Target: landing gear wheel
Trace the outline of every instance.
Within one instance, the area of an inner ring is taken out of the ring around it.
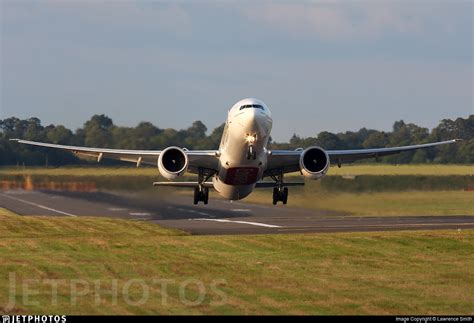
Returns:
[[[285,205],[287,204],[288,196],[288,188],[286,187],[274,187],[273,192],[273,205],[275,205],[280,201]]]
[[[257,154],[253,145],[251,145],[248,147],[247,156],[246,156],[248,160],[252,159],[255,160],[257,156]]]
[[[288,188],[286,187],[284,187],[282,194],[282,198],[281,200],[285,206],[287,204],[288,196]]]
[[[273,205],[276,205],[279,199],[279,192],[277,187],[274,187],[273,190]]]
[[[203,195],[203,199],[202,200],[206,206],[208,204],[209,194],[209,188],[203,188],[202,195]]]
[[[197,205],[200,199],[200,192],[198,187],[195,187],[194,190],[194,205]]]
[[[201,201],[206,205],[208,204],[209,194],[209,188],[203,187],[200,191],[199,187],[195,187],[194,190],[194,205],[196,205]]]

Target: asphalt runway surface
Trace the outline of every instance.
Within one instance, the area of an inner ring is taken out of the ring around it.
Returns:
[[[259,205],[242,202],[232,202],[210,197],[208,205],[192,205],[192,196],[162,192],[133,193],[37,191],[9,190],[0,192],[0,206],[22,215],[63,216],[92,216],[121,218],[156,223],[165,227],[180,229],[195,234],[211,235],[226,234],[302,233],[317,232],[351,232],[374,231],[409,230],[460,229],[474,228],[474,215],[446,216],[404,216],[390,217],[356,216],[328,211],[303,209],[292,206],[272,205]]]

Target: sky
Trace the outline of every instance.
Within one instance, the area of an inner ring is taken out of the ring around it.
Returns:
[[[187,129],[195,120],[202,120],[210,131],[225,121],[228,109],[241,98],[255,97],[264,101],[272,111],[273,121],[272,138],[277,141],[287,141],[295,133],[301,136],[316,136],[320,131],[340,132],[364,127],[388,131],[397,119],[433,129],[443,118],[465,117],[474,113],[473,92],[473,28],[474,2],[453,0],[345,1],[130,1],[57,0],[53,1],[0,0],[0,120],[13,116],[21,118],[37,117],[45,124],[62,124],[72,129],[80,127],[95,114],[106,114],[119,126],[135,126],[142,121],[149,121],[161,128]]]

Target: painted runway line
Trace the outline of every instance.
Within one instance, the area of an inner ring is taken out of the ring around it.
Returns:
[[[14,200],[27,204],[43,209],[51,211],[56,213],[65,215],[73,217],[76,217],[76,215],[62,211],[52,208],[39,204],[25,200],[18,198],[13,197],[5,194],[0,193],[0,195],[10,199]]]
[[[253,222],[247,221],[228,220],[226,219],[212,219],[204,218],[200,218],[198,219],[191,219],[189,220],[202,221],[211,221],[223,223],[228,223],[245,224],[270,228],[284,228],[281,226],[273,225],[262,223]]]

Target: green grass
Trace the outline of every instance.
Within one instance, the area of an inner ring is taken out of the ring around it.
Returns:
[[[156,167],[143,167],[137,168],[133,166],[115,167],[109,167],[98,165],[95,167],[60,167],[50,168],[44,167],[8,167],[0,168],[0,175],[8,175],[12,176],[19,175],[48,176],[74,176],[78,177],[83,176],[87,177],[94,176],[152,176],[156,177],[160,174]]]
[[[344,180],[334,177],[325,178],[327,182],[307,180],[304,188],[290,188],[289,205],[315,209],[324,209],[359,215],[387,215],[391,216],[412,215],[474,215],[474,192],[458,189],[448,190],[457,176],[468,177],[463,179],[470,188],[469,174],[473,173],[474,165],[405,165],[401,166],[381,165],[357,165],[340,168],[334,167],[330,169],[329,175],[351,174],[357,176],[357,180]],[[16,180],[23,180],[22,174],[33,174],[34,181],[51,180],[82,180],[96,182],[99,189],[113,189],[142,190],[146,188],[154,193],[161,189],[151,188],[151,182],[159,179],[157,168],[135,168],[131,167],[117,168],[103,167],[79,168],[60,168],[27,168],[23,170],[15,168],[0,168],[0,176],[16,178]],[[245,201],[267,204],[271,203],[271,190],[260,189],[253,192]],[[424,190],[414,191],[412,185],[421,185],[425,182],[433,186]],[[364,180],[364,174],[372,174],[387,175]],[[433,189],[446,181],[446,185],[437,190]],[[342,192],[351,188],[354,192]],[[373,186],[374,192],[367,191]],[[382,184],[387,180],[387,186]],[[191,192],[187,189],[184,194]],[[404,176],[394,176],[396,174]]]
[[[383,216],[426,215],[474,215],[474,192],[470,191],[418,191],[396,192],[354,193],[344,193],[321,191],[312,191],[304,189],[292,189],[291,193],[289,197],[288,205],[292,207],[300,207],[314,209],[323,209],[354,214],[354,215]],[[272,195],[271,190],[265,191],[262,190],[253,192],[245,201],[257,203],[268,204],[272,202]]]
[[[341,168],[336,167],[331,167],[327,176],[339,175],[337,176],[351,175],[424,175],[442,176],[457,175],[474,175],[474,165],[399,165],[383,165],[379,164],[373,165],[365,165],[345,165]],[[137,168],[132,165],[121,167],[109,167],[98,165],[95,167],[60,167],[56,168],[36,167],[6,167],[0,168],[0,175],[24,175],[67,176],[149,176],[155,177],[159,174],[156,167],[145,167]],[[295,176],[300,173],[294,173]]]
[[[461,175],[474,175],[474,165],[456,165],[434,164],[406,165],[363,164],[365,165],[344,165],[340,168],[336,167],[331,167],[328,173],[328,175],[374,175],[417,175],[438,176]]]
[[[154,224],[102,218],[40,217],[19,217],[0,208],[0,312],[23,314],[45,313],[70,314],[379,314],[472,314],[474,295],[472,291],[474,276],[474,230],[314,234],[239,236],[189,236],[179,231],[164,229]],[[159,284],[152,279],[168,280],[166,298],[161,296]],[[57,298],[52,297],[51,278],[57,283]],[[9,289],[15,297],[15,306],[9,306]],[[193,305],[188,302],[198,299],[202,295],[202,300]],[[70,292],[77,287],[78,293]]]

